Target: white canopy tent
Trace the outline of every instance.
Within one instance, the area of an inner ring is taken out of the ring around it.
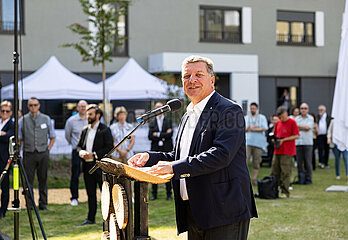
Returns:
[[[338,149],[342,150],[348,150],[348,93],[347,95],[348,89],[348,0],[346,0],[345,9],[343,17],[342,30],[340,48],[338,63],[338,69],[334,97],[333,101],[332,114],[335,120],[333,128],[333,142],[337,145]]]
[[[40,68],[32,74],[24,78],[18,83],[19,98],[26,100],[34,96],[40,99],[89,99],[98,100],[102,99],[102,91],[100,86],[89,81],[71,72],[60,63],[55,56],[51,56],[49,60]],[[14,84],[1,88],[1,93],[2,99],[13,99],[13,94]],[[22,82],[23,80],[23,97],[22,94]]]
[[[131,57],[126,64],[115,74],[106,79],[105,86],[106,84],[106,95],[107,99],[112,100],[125,100],[164,99],[168,99],[168,86],[166,82],[152,75],[145,70]],[[98,85],[102,86],[102,81]]]

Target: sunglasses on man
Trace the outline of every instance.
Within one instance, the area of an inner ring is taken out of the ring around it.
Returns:
[[[34,107],[32,106],[36,107],[40,104],[29,104],[29,107]]]
[[[10,113],[12,111],[10,110],[1,110],[2,113]]]

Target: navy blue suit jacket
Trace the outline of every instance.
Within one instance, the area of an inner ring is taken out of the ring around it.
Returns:
[[[147,167],[155,164],[159,161],[174,161],[173,165],[174,176],[172,180],[174,192],[178,233],[187,231],[187,215],[185,204],[180,195],[180,178],[185,177],[190,206],[195,222],[200,228],[205,229],[226,225],[256,217],[257,213],[250,180],[248,168],[246,163],[245,130],[245,125],[243,113],[240,106],[225,98],[215,92],[206,105],[201,115],[194,132],[189,152],[189,157],[185,159],[179,159],[180,153],[180,149],[179,145],[184,125],[187,119],[187,113],[183,116],[179,128],[174,151],[169,153],[153,152],[149,152],[150,158],[146,165]]]
[[[6,164],[9,158],[9,138],[14,135],[14,124],[12,120],[13,119],[10,119],[1,130],[2,131],[6,132],[6,134],[2,136],[0,136],[0,170],[2,170],[2,166],[4,167]]]

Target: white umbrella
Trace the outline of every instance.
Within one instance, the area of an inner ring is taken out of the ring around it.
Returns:
[[[345,11],[343,17],[342,29],[340,47],[339,57],[338,64],[338,69],[334,97],[333,101],[332,114],[335,120],[333,131],[333,143],[337,144],[339,150],[348,150],[348,0],[346,0]]]

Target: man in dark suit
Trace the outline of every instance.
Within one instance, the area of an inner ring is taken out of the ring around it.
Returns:
[[[173,150],[173,145],[172,138],[173,132],[172,125],[172,121],[163,114],[156,116],[156,118],[149,123],[149,132],[148,137],[151,142],[151,151],[169,152]],[[172,191],[171,182],[166,182],[166,188],[167,200],[172,200],[172,194],[171,189]],[[152,196],[149,200],[153,200],[157,199],[157,184],[152,184]],[[156,102],[155,109],[163,107],[164,104],[161,102]]]
[[[14,135],[14,124],[11,118],[12,114],[12,106],[11,102],[7,101],[3,101],[1,104],[1,113],[0,128],[1,132],[0,137],[0,174],[6,166],[9,159],[9,138]],[[8,205],[9,199],[9,174],[7,173],[4,178],[1,184],[1,192],[2,190],[1,196],[0,219],[4,217],[6,213]]]
[[[103,114],[102,110],[96,105],[94,104],[88,106],[87,112],[87,116],[88,126],[84,127],[81,134],[77,147],[77,151],[79,152],[79,156],[84,160],[82,163],[83,174],[88,198],[88,204],[89,210],[87,219],[82,223],[77,225],[80,226],[90,224],[95,224],[95,218],[97,207],[97,202],[96,189],[98,184],[101,191],[102,185],[102,173],[101,169],[97,169],[93,174],[89,174],[89,171],[95,164],[96,159],[100,159],[113,148],[113,138],[110,129],[99,121]]]
[[[237,239],[247,239],[250,218],[257,217],[257,213],[250,180],[249,172],[246,162],[245,125],[243,113],[241,107],[214,91],[215,78],[213,71],[213,65],[212,60],[198,56],[190,56],[183,61],[182,68],[182,78],[184,90],[191,100],[186,112],[181,121],[179,128],[174,151],[169,153],[157,152],[140,153],[134,156],[128,161],[131,166],[152,166],[148,173],[159,174],[166,174],[175,173],[172,180],[175,200],[178,233],[188,231],[188,239],[212,239],[216,240]]]
[[[319,164],[318,164],[320,168],[329,168],[328,162],[329,154],[329,146],[327,142],[327,134],[330,123],[332,118],[331,116],[327,114],[325,105],[320,105],[318,108],[318,112],[319,114],[317,115],[318,125],[319,132],[317,138],[317,142],[319,157]]]

